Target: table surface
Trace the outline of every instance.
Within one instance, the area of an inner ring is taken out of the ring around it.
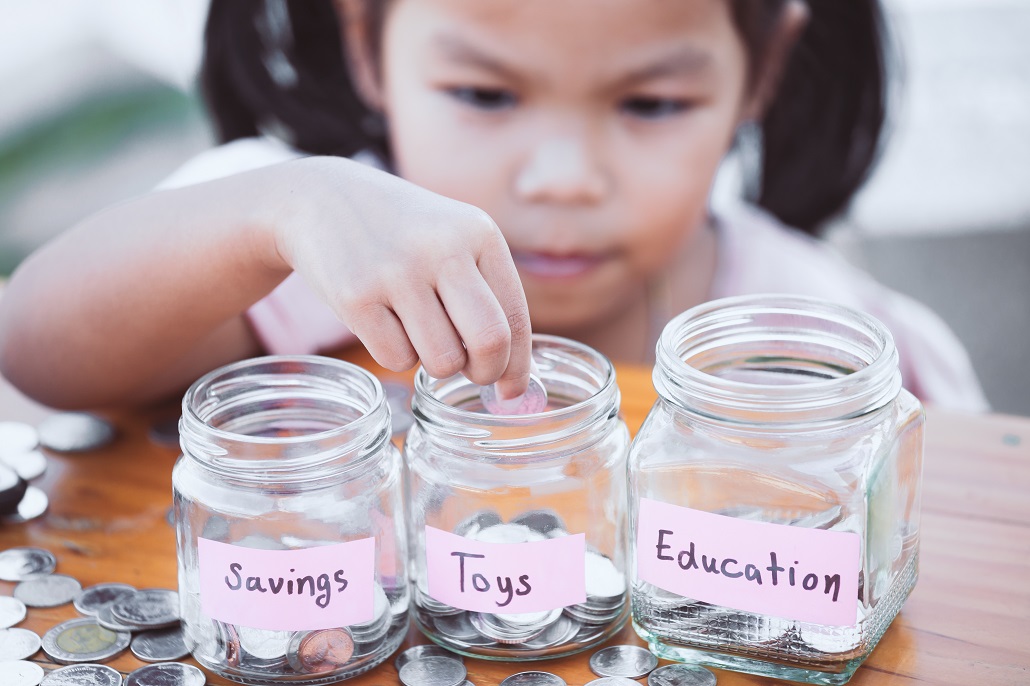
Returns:
[[[926,439],[920,578],[908,602],[872,654],[850,682],[856,686],[923,683],[958,686],[1030,683],[1030,419],[998,415],[976,416],[929,410]],[[147,433],[153,421],[179,415],[175,403],[159,407],[106,414],[118,426],[119,439],[100,451],[70,455],[51,454],[47,473],[36,482],[50,497],[50,509],[43,517],[25,524],[0,523],[0,550],[16,546],[37,546],[51,550],[58,558],[58,572],[74,576],[86,586],[105,581],[129,583],[137,587],[176,587],[175,535],[165,518],[171,503],[170,473],[179,451],[150,442]],[[492,686],[513,673],[534,667],[558,673],[572,686],[594,679],[587,666],[587,654],[536,663],[497,663],[465,658],[470,680],[478,686]],[[647,368],[617,367],[624,416],[632,432],[640,426],[656,397]],[[29,402],[0,378],[0,419],[35,423],[54,411]],[[76,614],[71,604],[51,609],[32,609],[20,626],[41,633]],[[400,683],[390,659],[375,670],[346,682],[357,686]],[[412,374],[394,374],[377,366],[363,351],[353,350],[342,355],[386,379],[410,381]],[[716,670],[721,686],[777,683],[773,680]],[[143,665],[128,652],[107,663],[124,674]],[[643,645],[629,626],[610,642]],[[427,641],[413,629],[402,647]],[[33,658],[48,670],[55,667],[41,651]],[[14,584],[0,581],[0,594],[11,595]],[[225,680],[209,674],[209,684],[228,684]]]

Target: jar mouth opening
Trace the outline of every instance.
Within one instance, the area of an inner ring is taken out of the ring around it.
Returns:
[[[480,387],[459,374],[442,380],[431,376],[420,366],[415,378],[414,414],[417,422],[429,432],[466,440],[476,440],[478,446],[524,447],[544,439],[550,434],[572,431],[584,423],[594,421],[598,413],[607,413],[612,403],[619,403],[614,368],[605,356],[582,343],[556,336],[533,334],[533,355],[548,394],[549,406],[542,412],[523,415],[503,414],[493,415],[484,410],[478,400]]]
[[[248,359],[208,372],[187,389],[182,401],[182,425],[204,434],[204,442],[241,443],[256,447],[285,447],[328,443],[364,434],[385,416],[385,396],[381,385],[369,371],[334,358],[315,355],[269,355]]]
[[[852,308],[811,297],[769,294],[720,299],[692,308],[670,321],[659,340],[654,378],[658,391],[703,414],[741,421],[741,413],[751,412],[759,422],[790,422],[801,419],[801,413],[816,413],[815,419],[843,419],[876,410],[890,402],[900,390],[897,351],[889,330],[875,318]]]

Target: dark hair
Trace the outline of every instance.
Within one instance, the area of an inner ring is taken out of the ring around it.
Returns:
[[[764,145],[758,204],[786,223],[815,235],[826,220],[841,212],[868,175],[878,154],[885,117],[887,88],[885,27],[878,0],[806,0],[811,17],[786,65],[779,88],[761,123]],[[357,94],[348,73],[336,13],[331,0],[264,0],[212,0],[205,35],[205,53],[201,77],[204,96],[222,142],[266,132],[280,137],[297,148],[310,153],[348,156],[367,148],[389,157],[382,125]],[[734,20],[750,52],[750,73],[757,73],[772,32],[789,0],[731,0]],[[386,0],[367,0],[371,26],[381,25]]]

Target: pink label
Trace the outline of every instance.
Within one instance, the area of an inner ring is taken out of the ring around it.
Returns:
[[[302,549],[281,551],[249,548],[198,538],[201,608],[206,615],[224,622],[267,630],[309,630],[338,627],[367,622],[374,618],[373,602],[375,539],[371,537],[348,542]]]
[[[832,626],[853,626],[857,620],[857,601],[860,560],[860,539],[857,533],[812,529],[737,519],[643,498],[640,502],[637,542],[637,566],[639,578],[678,595],[739,610]]]
[[[464,610],[504,614],[545,611],[585,602],[585,535],[579,534],[532,542],[507,544],[476,541],[427,526],[425,543],[429,594],[433,599]]]

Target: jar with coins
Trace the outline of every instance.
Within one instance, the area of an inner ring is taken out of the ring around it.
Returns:
[[[352,364],[318,356],[273,356],[243,361],[214,371],[198,380],[184,396],[180,428],[183,453],[173,471],[174,513],[177,532],[181,616],[187,645],[200,664],[229,679],[252,684],[325,683],[357,675],[384,661],[399,645],[407,631],[409,594],[400,454],[390,441],[390,414],[381,385],[371,374]]]
[[[417,373],[413,403],[415,422],[407,437],[405,452],[409,473],[413,590],[417,625],[433,642],[464,655],[503,660],[524,660],[557,657],[583,650],[611,637],[629,616],[626,595],[626,460],[629,432],[618,414],[619,396],[613,367],[605,357],[586,346],[567,339],[537,335],[533,341],[534,373],[527,394],[513,401],[500,402],[493,387],[479,387],[461,376],[435,380],[422,369]]]
[[[920,403],[901,384],[898,353],[888,330],[879,321],[859,311],[818,299],[774,294],[722,299],[691,309],[668,323],[658,345],[654,382],[660,396],[634,441],[629,459],[633,542],[632,595],[634,628],[658,656],[795,681],[828,684],[844,684],[873,649],[916,584],[924,418]]]

